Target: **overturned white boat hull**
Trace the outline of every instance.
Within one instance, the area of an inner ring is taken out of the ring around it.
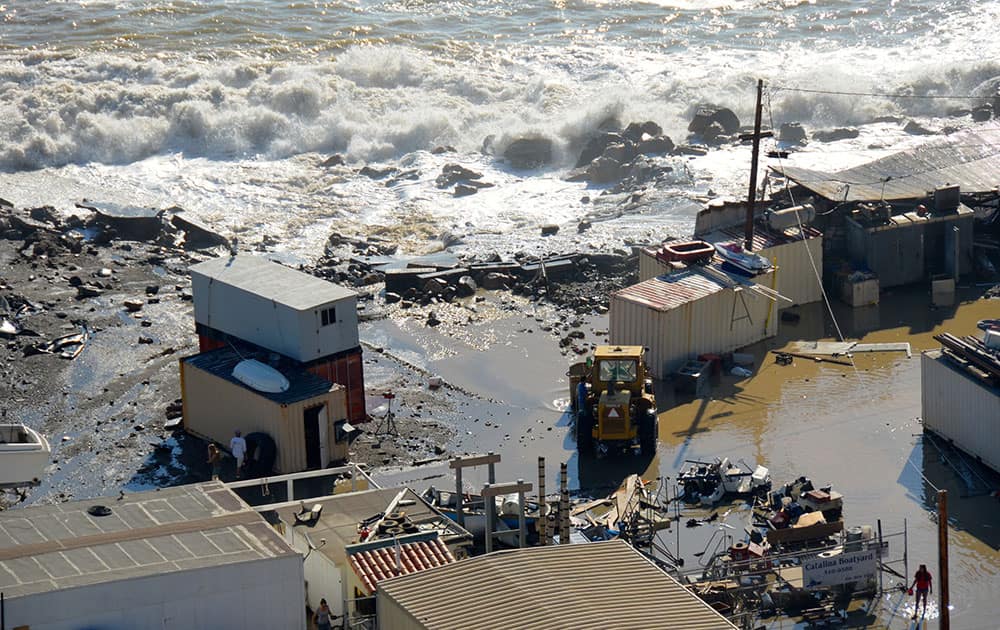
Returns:
[[[32,429],[22,424],[0,424],[0,487],[12,488],[38,485],[50,460],[51,448],[46,438]]]

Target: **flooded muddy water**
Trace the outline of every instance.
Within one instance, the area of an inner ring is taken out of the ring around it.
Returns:
[[[922,562],[937,572],[936,490],[949,490],[951,598],[954,628],[995,628],[995,599],[1000,590],[1000,504],[989,496],[969,496],[965,485],[922,437],[920,398],[920,351],[940,346],[932,338],[936,333],[976,334],[975,321],[1000,314],[1000,301],[980,300],[972,288],[960,293],[957,307],[932,309],[926,290],[887,291],[878,306],[855,310],[834,303],[835,318],[845,338],[867,342],[910,342],[912,357],[901,351],[855,354],[852,367],[797,358],[788,366],[776,364],[771,350],[789,349],[796,340],[837,340],[836,326],[822,302],[794,309],[802,316],[798,323],[782,323],[779,336],[746,349],[756,357],[754,374],[744,379],[725,374],[715,378],[709,398],[675,399],[668,381],[656,384],[661,413],[658,454],[651,458],[632,457],[597,460],[577,453],[568,417],[556,402],[567,398],[565,370],[577,358],[559,353],[557,338],[543,331],[533,312],[516,311],[467,327],[461,339],[420,325],[406,327],[406,349],[433,348],[421,356],[423,367],[478,397],[455,428],[460,452],[499,451],[498,480],[523,479],[537,483],[537,456],[547,458],[547,492],[557,491],[559,462],[568,461],[571,487],[583,494],[601,495],[616,487],[629,474],[674,478],[687,460],[723,457],[769,466],[776,485],[803,475],[844,493],[846,526],[882,523],[885,533],[907,530],[910,574]],[[436,465],[385,470],[377,475],[381,483],[407,482],[421,488],[430,483],[449,488],[454,482],[444,461]],[[907,628],[906,597],[893,594],[875,612],[880,626]],[[681,556],[702,550],[714,527],[681,531]],[[595,317],[581,327],[590,343],[602,342],[607,317]],[[487,481],[485,469],[465,473],[466,484],[474,489]],[[664,531],[660,541],[674,552],[678,532]],[[737,508],[729,518],[745,519]],[[366,333],[378,338],[379,328]],[[902,546],[901,536],[891,544]]]

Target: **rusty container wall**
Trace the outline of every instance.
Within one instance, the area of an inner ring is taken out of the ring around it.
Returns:
[[[657,378],[664,378],[678,369],[686,361],[705,353],[720,353],[734,350],[775,335],[777,330],[777,306],[773,301],[744,288],[740,291],[718,287],[692,293],[690,299],[685,298],[679,305],[661,309],[636,296],[633,290],[646,284],[655,291],[665,289],[648,283],[670,284],[655,278],[612,295],[611,300],[609,335],[611,344],[643,345],[649,348],[647,359],[650,371]],[[755,280],[763,286],[771,286],[771,274],[764,274]]]
[[[921,353],[921,391],[922,415],[924,428],[951,442],[957,447],[970,454],[994,470],[1000,472],[1000,389],[989,387],[949,362],[938,349]]]
[[[340,353],[336,356],[308,363],[306,367],[308,371],[329,381],[343,386],[345,390],[346,417],[353,423],[361,423],[367,421],[362,355],[362,351],[359,347],[346,353]]]
[[[668,264],[656,258],[656,250],[648,248],[642,248],[639,252],[639,281],[642,282],[666,273],[670,273],[671,270]]]
[[[823,246],[823,237],[814,237],[805,240],[779,244],[758,252],[771,261],[776,268],[774,288],[782,295],[792,300],[792,303],[781,300],[777,303],[781,309],[822,300]],[[809,260],[812,253],[812,262]]]

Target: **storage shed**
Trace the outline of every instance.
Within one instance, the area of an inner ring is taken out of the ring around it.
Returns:
[[[991,385],[946,358],[941,350],[932,350],[921,353],[921,404],[924,429],[942,437],[996,471],[1000,473],[1000,388]]]
[[[493,630],[499,628],[550,630],[554,628],[654,628],[666,630],[732,630],[737,627],[622,540],[584,544],[549,546],[500,551],[377,583],[377,613],[379,630]]]
[[[187,630],[229,628],[305,628],[303,560],[264,519],[218,481],[109,498],[32,506],[0,512],[0,581],[5,600],[5,626],[41,630],[78,630],[85,627],[106,630]]]
[[[789,298],[791,302],[781,300],[778,305],[780,309],[815,302],[822,299],[821,281],[817,279],[817,272],[822,278],[823,268],[823,234],[812,227],[804,227],[804,238],[797,228],[781,231],[777,231],[758,225],[754,231],[753,251],[770,260],[775,269],[774,276],[774,288],[782,295]],[[639,259],[640,269],[640,281],[686,269],[684,263],[671,263],[656,259],[656,249],[646,248],[640,251]],[[728,242],[743,242],[744,234],[741,226],[731,226],[712,230],[697,237],[713,244]]]
[[[664,378],[689,360],[705,353],[719,353],[731,351],[775,335],[778,317],[776,303],[752,289],[748,283],[731,282],[694,268],[650,279],[617,292],[611,295],[609,340],[611,344],[644,346],[648,348],[647,363],[651,373],[658,378]],[[769,288],[775,280],[771,272],[755,277],[753,282]]]
[[[348,423],[344,388],[309,372],[296,362],[286,361],[276,363],[274,368],[288,380],[289,385],[286,391],[274,393],[254,389],[233,376],[233,369],[243,360],[257,358],[267,361],[268,357],[254,354],[245,347],[241,353],[236,347],[224,347],[181,359],[180,364],[184,430],[201,437],[227,446],[235,430],[239,430],[246,436],[255,433],[264,433],[274,441],[276,447],[275,472],[288,473],[325,467],[330,463],[347,459],[349,442],[347,433],[352,429]]]
[[[366,421],[362,354],[358,333],[357,298],[354,291],[258,256],[238,255],[209,260],[190,267],[196,325],[201,351],[211,350],[239,341],[298,361],[311,373],[346,387],[347,418],[356,423]]]

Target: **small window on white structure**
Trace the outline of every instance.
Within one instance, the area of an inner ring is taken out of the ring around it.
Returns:
[[[332,324],[336,323],[335,307],[329,307],[321,310],[321,322],[322,326],[332,325]]]

